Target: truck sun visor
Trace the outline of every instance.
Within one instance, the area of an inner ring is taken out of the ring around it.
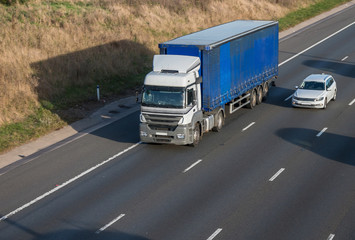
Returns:
[[[198,71],[200,68],[200,59],[197,57],[188,56],[174,55],[156,55],[154,56],[153,65],[153,71],[155,72],[159,72],[176,71],[179,73],[187,73],[191,71]]]

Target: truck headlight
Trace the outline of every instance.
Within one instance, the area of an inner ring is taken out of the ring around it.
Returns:
[[[181,117],[180,122],[179,120],[178,124],[183,124],[184,120],[184,117]]]
[[[184,139],[185,138],[185,134],[178,134],[176,135],[178,139]]]
[[[144,118],[143,114],[140,114],[140,122],[145,123],[146,121],[145,116]]]
[[[140,135],[143,137],[147,137],[148,135],[146,132],[142,131],[140,131]]]

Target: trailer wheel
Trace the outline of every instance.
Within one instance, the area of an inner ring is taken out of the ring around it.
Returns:
[[[261,86],[259,86],[256,91],[257,91],[256,101],[256,105],[257,103],[258,105],[262,103],[263,97],[263,91]]]
[[[200,125],[197,123],[196,123],[194,128],[193,131],[193,144],[192,142],[191,146],[196,147],[198,144],[200,140]]]
[[[256,105],[256,93],[254,88],[250,93],[249,101],[250,101],[248,105],[246,106],[250,109],[253,109]]]
[[[219,111],[216,118],[216,123],[217,123],[215,127],[212,128],[212,131],[217,132],[219,132],[221,130],[224,123],[224,116],[222,111]]]
[[[269,87],[269,83],[267,82],[265,82],[263,86],[263,100],[265,101],[268,95]]]

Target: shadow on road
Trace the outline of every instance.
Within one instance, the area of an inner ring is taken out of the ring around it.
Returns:
[[[126,233],[117,231],[115,232],[107,230],[97,233],[98,229],[94,230],[75,230],[71,229],[59,230],[48,233],[40,233],[12,220],[8,218],[0,222],[1,223],[6,223],[10,228],[16,228],[11,231],[7,231],[8,233],[3,232],[0,239],[20,239],[43,240],[57,240],[61,239],[70,240],[76,240],[80,239],[91,240],[144,240],[149,240],[148,238],[133,234]]]
[[[318,131],[312,129],[300,128],[285,128],[277,131],[276,134],[283,139],[304,149],[308,150],[328,159],[355,166],[355,137],[345,136],[332,133],[328,132],[324,132],[320,137],[317,137]]]
[[[288,108],[290,108],[292,107],[291,103],[291,99],[289,99],[286,101],[284,100],[294,93],[295,90],[294,89],[290,89],[279,87],[277,85],[275,86],[270,88],[269,93],[266,100],[262,103]]]
[[[336,74],[342,76],[354,78],[355,76],[355,65],[347,62],[338,61],[334,61],[318,59],[316,60],[307,60],[303,61],[303,65],[310,67],[320,70],[325,73],[329,73]]]
[[[149,240],[148,238],[132,234],[121,232],[104,231],[99,234],[96,234],[95,231],[83,230],[61,230],[56,232],[55,232],[44,235],[37,238],[34,238],[34,240],[51,240],[55,239],[76,240],[80,239],[91,240],[101,240],[99,239],[106,240]]]
[[[140,141],[139,132],[139,111],[137,111],[121,119],[110,124],[109,126],[101,128],[95,131],[90,133],[92,135],[99,136],[99,137],[123,143],[136,143]]]

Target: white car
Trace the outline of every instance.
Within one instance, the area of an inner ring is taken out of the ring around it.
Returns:
[[[305,78],[300,86],[295,88],[297,89],[293,95],[292,100],[292,105],[295,107],[319,108],[323,108],[325,109],[327,105],[330,100],[336,100],[337,88],[336,83],[334,79],[331,75],[325,74],[313,74]]]

